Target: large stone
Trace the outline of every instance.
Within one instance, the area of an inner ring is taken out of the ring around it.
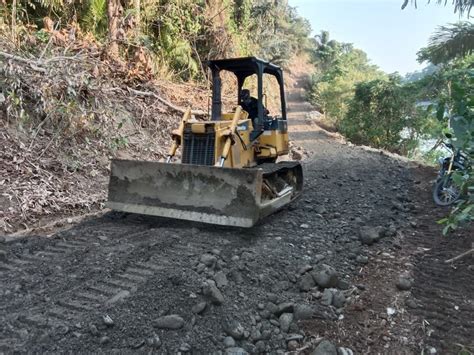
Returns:
[[[334,344],[327,340],[322,340],[321,342],[311,354],[312,355],[338,355],[337,353],[337,349]]]
[[[307,264],[303,266],[299,269],[298,273],[301,275],[305,274],[307,272],[312,270],[313,268],[314,267],[308,264]]]
[[[174,314],[173,315],[169,315],[161,317],[155,320],[153,324],[156,327],[160,329],[179,329],[183,327],[184,323],[184,319],[178,315]]]
[[[201,263],[202,263],[208,267],[213,267],[215,264],[217,260],[217,259],[214,255],[206,253],[207,254],[203,254],[200,259]]]
[[[236,343],[234,339],[230,336],[228,336],[224,338],[223,342],[225,347],[228,348],[235,347]]]
[[[287,347],[288,351],[295,351],[299,348],[299,344],[296,340],[292,340],[288,342]]]
[[[308,305],[296,305],[294,309],[294,320],[305,320],[310,319],[313,317],[314,311],[312,307]]]
[[[201,314],[206,309],[207,305],[207,303],[205,302],[202,302],[198,303],[192,307],[192,312],[196,314]]]
[[[260,354],[265,352],[266,348],[265,342],[262,340],[260,340],[256,342],[255,347],[255,352]]]
[[[397,281],[396,283],[396,287],[400,290],[408,290],[412,287],[413,283],[411,279],[409,278],[404,276],[400,276]]]
[[[339,279],[338,280],[338,275],[337,271],[333,268],[325,264],[323,264],[318,270],[311,272],[311,276],[312,276],[316,284],[323,288],[337,287]]]
[[[334,290],[333,294],[333,298],[332,302],[333,306],[337,308],[341,308],[345,305],[346,301],[346,297],[345,297],[344,293],[338,290]]]
[[[288,332],[291,324],[293,320],[293,314],[291,313],[284,313],[280,315],[279,320],[280,327],[281,331],[285,332],[286,333]]]
[[[301,277],[299,285],[300,290],[303,291],[307,292],[308,291],[312,288],[316,286],[315,282],[313,278],[309,273],[305,274]]]
[[[243,327],[238,321],[234,320],[225,323],[223,327],[225,333],[230,336],[237,340],[240,340],[244,338],[245,329]]]
[[[322,295],[321,300],[321,304],[326,305],[324,306],[329,306],[332,304],[333,300],[333,292],[329,289],[325,289]]]
[[[211,282],[208,280],[203,286],[202,291],[204,296],[208,298],[213,304],[217,305],[221,305],[224,301],[224,297],[220,290],[218,289],[214,283],[215,282]]]
[[[363,244],[370,245],[376,242],[382,237],[382,234],[383,228],[381,227],[364,226],[360,228],[359,237],[360,240]]]
[[[367,264],[369,260],[367,256],[362,255],[358,255],[356,258],[356,262],[363,265]]]
[[[161,340],[157,334],[153,334],[153,336],[149,337],[146,341],[148,346],[152,348],[157,348],[161,347],[162,343]]]
[[[221,270],[214,275],[214,280],[216,283],[216,285],[219,289],[228,285],[228,281],[226,276]]]

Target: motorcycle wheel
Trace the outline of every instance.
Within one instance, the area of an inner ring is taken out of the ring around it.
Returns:
[[[444,175],[437,180],[433,189],[433,199],[436,204],[440,206],[447,206],[451,205],[458,200],[459,196],[460,196],[460,192],[458,188],[454,183],[451,176]]]

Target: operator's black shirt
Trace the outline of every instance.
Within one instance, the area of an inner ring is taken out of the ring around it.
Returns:
[[[241,102],[242,109],[248,112],[250,120],[251,119],[253,119],[257,117],[258,115],[258,101],[256,98],[252,97],[250,97],[250,102],[246,103],[245,102]]]

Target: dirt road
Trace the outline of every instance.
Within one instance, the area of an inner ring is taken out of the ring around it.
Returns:
[[[34,236],[0,244],[0,352],[88,352],[227,353],[231,354],[301,352],[332,355],[338,346],[340,353],[407,354],[436,349],[440,353],[454,353],[473,346],[474,324],[472,260],[468,258],[446,265],[443,261],[469,248],[473,239],[472,228],[443,239],[435,222],[444,212],[432,206],[429,194],[431,171],[378,152],[346,144],[322,130],[306,118],[310,108],[302,99],[300,89],[296,88],[290,94],[291,139],[313,153],[305,162],[305,194],[300,200],[251,229],[228,228],[142,216],[109,213],[99,218],[93,218],[49,238]]]

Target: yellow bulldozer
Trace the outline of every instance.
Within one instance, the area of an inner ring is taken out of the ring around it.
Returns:
[[[178,129],[172,132],[173,143],[165,162],[118,160],[112,160],[107,206],[113,210],[230,226],[251,227],[260,219],[287,205],[301,194],[303,183],[302,167],[298,161],[277,161],[278,157],[288,154],[289,146],[286,105],[282,70],[278,66],[254,57],[214,60],[208,62],[212,77],[212,102],[210,120],[205,121],[193,119],[189,109],[184,115]],[[273,76],[279,84],[279,94],[281,106],[281,117],[272,116],[264,105],[263,74]],[[235,75],[237,86],[237,105],[233,112],[222,112],[222,71],[227,71]],[[243,89],[246,81],[256,79],[257,98],[249,97],[249,90]],[[174,162],[176,151],[181,147],[181,162]]]

